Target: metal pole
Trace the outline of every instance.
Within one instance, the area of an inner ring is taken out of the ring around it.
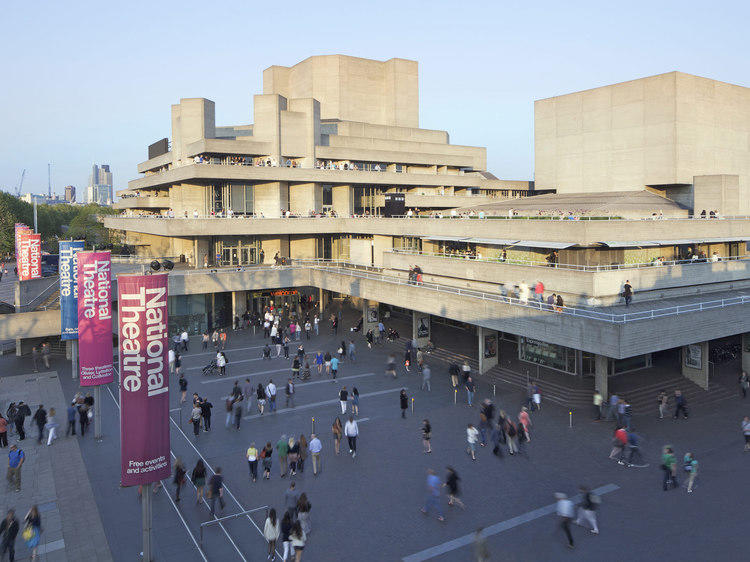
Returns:
[[[315,419],[313,416],[311,419],[311,434],[315,433]]]
[[[94,437],[97,441],[102,439],[101,416],[101,385],[95,385],[94,390],[94,425],[95,433]]]
[[[457,389],[454,389],[454,404],[458,403],[457,402]]]
[[[77,380],[79,376],[78,348],[78,340],[72,340],[71,353],[72,375],[72,380]]]
[[[496,396],[496,386],[497,385],[493,384],[493,397]]]
[[[141,498],[142,506],[142,531],[143,545],[142,558],[143,562],[152,562],[151,549],[151,536],[152,514],[151,508],[152,496],[152,483],[143,485]]]
[[[37,200],[36,196],[32,196],[33,198],[33,212],[34,228],[34,232],[37,233],[38,232],[37,223]]]
[[[411,408],[413,414],[414,412],[414,399],[412,396],[411,401]]]
[[[572,428],[572,411],[569,411],[569,427]]]

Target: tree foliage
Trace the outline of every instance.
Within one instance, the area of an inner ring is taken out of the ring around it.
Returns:
[[[91,204],[82,206],[63,204],[50,205],[38,204],[37,209],[38,232],[42,235],[43,248],[51,253],[58,253],[57,242],[61,239],[85,239],[87,248],[92,248],[95,244],[98,248],[111,247],[116,241],[97,219],[96,215],[117,214],[116,210]],[[8,193],[0,192],[0,255],[13,254],[15,249],[15,223],[23,223],[33,228],[33,205],[25,202]]]

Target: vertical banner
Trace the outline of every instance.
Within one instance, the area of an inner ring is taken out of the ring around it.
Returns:
[[[81,386],[91,386],[111,383],[114,379],[113,370],[111,270],[111,259],[110,252],[78,252],[78,270],[77,274],[78,296],[78,325],[80,380]]]
[[[60,293],[61,327],[61,340],[78,340],[78,285],[77,281],[78,261],[77,253],[84,250],[84,241],[60,241],[59,246],[59,271]]]
[[[41,267],[41,234],[34,234],[32,233],[27,235],[28,244],[29,266],[29,271],[30,279],[34,279],[41,278],[42,274]]]
[[[16,225],[16,256],[18,275],[18,280],[27,280],[31,278],[30,261],[30,244],[28,238],[33,233],[29,228],[22,225]]]
[[[121,414],[120,419],[121,445],[121,485],[128,486],[147,484],[169,477],[171,472],[170,451],[170,427],[169,412],[167,275],[118,276],[118,300]]]

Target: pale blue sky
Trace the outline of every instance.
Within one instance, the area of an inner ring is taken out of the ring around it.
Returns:
[[[533,100],[676,69],[750,87],[750,42],[747,29],[750,7],[748,1],[700,2],[692,1],[574,2],[441,2],[302,2],[268,3],[215,1],[83,2],[6,2],[0,22],[0,44],[3,54],[0,87],[0,189],[13,190],[24,167],[28,171],[23,191],[44,192],[47,185],[47,162],[53,162],[54,190],[59,193],[67,183],[84,188],[92,162],[112,164],[117,190],[136,177],[136,163],[145,159],[147,144],[170,134],[170,105],[183,97],[208,97],[216,102],[217,125],[251,122],[252,95],[261,92],[262,69],[273,64],[290,65],[311,55],[338,53],[378,59],[401,57],[420,61],[420,126],[448,130],[452,143],[487,146],[489,170],[504,179],[530,179],[533,175]]]

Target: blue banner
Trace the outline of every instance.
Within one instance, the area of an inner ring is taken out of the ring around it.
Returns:
[[[61,324],[61,340],[78,340],[78,284],[77,280],[78,264],[78,258],[77,253],[84,250],[84,241],[59,241],[59,269]]]

